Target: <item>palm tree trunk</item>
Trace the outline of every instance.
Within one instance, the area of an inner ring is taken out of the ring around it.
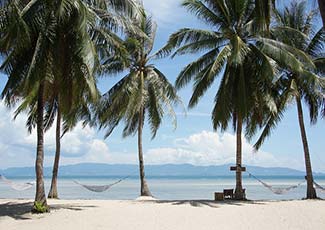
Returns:
[[[323,25],[325,28],[325,1],[323,0],[318,0],[319,9],[322,17]]]
[[[58,170],[59,166],[60,152],[60,144],[61,132],[60,134],[61,128],[61,115],[60,106],[58,103],[57,117],[56,136],[56,151],[54,163],[53,168],[51,186],[50,191],[47,198],[58,199],[57,184]]]
[[[237,165],[236,174],[236,179],[235,198],[237,200],[243,200],[245,197],[243,192],[242,183],[242,173],[241,169],[242,159],[242,119],[240,115],[239,115],[237,119],[236,137],[237,141],[236,148],[236,167]]]
[[[140,172],[141,190],[141,196],[152,196],[152,194],[151,194],[145,178],[144,162],[143,157],[142,139],[143,121],[143,109],[141,109],[139,117],[138,136],[138,148],[139,166]]]
[[[35,212],[45,212],[49,211],[49,207],[48,207],[45,193],[44,184],[43,172],[44,150],[44,123],[43,119],[44,109],[44,82],[41,82],[39,88],[38,94],[37,113],[37,152],[35,168],[36,172],[36,192],[34,204],[32,211]]]
[[[308,143],[304,123],[303,113],[300,96],[296,96],[297,109],[298,113],[299,124],[301,133],[302,142],[304,151],[305,163],[306,170],[307,190],[307,199],[313,199],[317,198],[316,192],[313,185],[313,178],[311,162],[310,157]]]

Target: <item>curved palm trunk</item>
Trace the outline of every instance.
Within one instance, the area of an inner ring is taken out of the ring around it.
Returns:
[[[323,25],[325,28],[325,1],[323,0],[318,0],[319,9],[322,17]]]
[[[310,157],[308,144],[307,137],[304,124],[303,113],[300,97],[298,96],[297,95],[296,99],[298,114],[299,123],[304,152],[305,162],[306,171],[307,189],[307,199],[313,199],[317,198],[316,192],[313,185],[313,178],[311,162]]]
[[[143,156],[142,139],[143,121],[143,110],[142,108],[139,117],[138,136],[138,148],[139,166],[140,172],[141,190],[141,196],[152,196],[152,194],[151,194],[145,178],[144,163]]]
[[[58,199],[57,184],[58,170],[59,166],[60,152],[60,146],[61,128],[61,113],[60,108],[58,103],[57,119],[56,134],[56,151],[54,163],[53,167],[52,176],[51,187],[47,198]]]
[[[48,207],[45,193],[44,184],[43,172],[44,150],[44,123],[43,119],[44,109],[44,82],[41,82],[39,88],[38,94],[37,113],[37,152],[35,168],[36,172],[36,192],[34,204],[32,211],[35,212],[44,212],[49,211],[49,207]],[[39,210],[41,206],[42,210]]]
[[[243,200],[245,197],[243,192],[242,183],[242,173],[241,169],[242,159],[242,137],[241,139],[242,133],[242,118],[239,116],[238,115],[236,134],[237,143],[236,146],[236,164],[237,168],[236,173],[236,179],[235,198],[237,200]]]

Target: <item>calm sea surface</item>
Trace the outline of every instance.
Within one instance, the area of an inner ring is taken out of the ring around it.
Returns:
[[[183,177],[171,178],[165,177],[163,178],[148,178],[148,183],[152,193],[156,198],[166,200],[208,199],[213,199],[214,192],[221,191],[225,188],[235,188],[235,183],[234,178],[230,177],[202,178],[181,178]],[[138,178],[129,178],[114,186],[110,189],[101,193],[95,193],[87,190],[79,185],[75,184],[73,180],[89,185],[104,185],[116,182],[120,178],[104,177],[93,177],[89,178],[81,177],[72,178],[60,177],[58,183],[58,188],[60,199],[102,199],[113,200],[134,199],[138,197],[139,193],[139,182]],[[276,195],[266,188],[262,186],[259,182],[252,178],[244,178],[243,183],[246,190],[247,198],[255,200],[275,200],[300,199],[304,197],[306,192],[306,183],[302,184],[298,188],[291,191],[284,195]],[[35,188],[23,191],[15,191],[2,181],[0,181],[0,198],[34,198]],[[299,182],[303,181],[303,177],[259,177],[265,182],[276,187],[286,187],[298,184]],[[28,182],[33,181],[33,178],[7,178],[16,182]],[[315,180],[325,188],[325,177],[316,177]],[[50,178],[45,179],[46,192],[48,192],[50,184]],[[325,193],[317,189],[318,196],[325,199]]]

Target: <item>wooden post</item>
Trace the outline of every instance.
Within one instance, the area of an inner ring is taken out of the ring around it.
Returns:
[[[246,170],[246,167],[242,167],[241,165],[236,165],[238,166],[232,166],[230,167],[230,171],[235,171],[237,173],[238,171],[243,172],[247,171]],[[243,199],[246,199],[245,190],[246,189],[242,189],[243,193]]]
[[[237,167],[240,167],[240,171],[245,172],[246,171],[246,167],[237,166],[231,166],[230,169],[232,171],[236,171],[237,169]]]

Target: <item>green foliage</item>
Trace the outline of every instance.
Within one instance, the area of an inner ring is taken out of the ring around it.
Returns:
[[[100,73],[101,60],[110,55],[114,55],[113,48],[119,51],[118,47],[121,41],[113,33],[126,28],[127,22],[126,16],[136,16],[142,14],[134,0],[126,0],[122,1],[114,0],[33,0],[27,1],[21,0],[1,2],[0,17],[0,52],[4,61],[0,67],[1,71],[8,75],[8,80],[1,95],[9,106],[19,105],[15,113],[15,117],[24,111],[28,112],[27,126],[30,133],[38,121],[37,116],[44,111],[38,111],[38,101],[44,106],[45,112],[44,121],[45,131],[49,129],[53,123],[56,114],[61,112],[63,120],[63,134],[73,128],[79,120],[84,120],[84,125],[91,120],[90,107],[99,99],[99,93],[96,84],[96,75]],[[44,212],[48,208],[39,203],[35,202],[35,212]],[[42,98],[38,100],[41,86]]]
[[[303,49],[308,41],[307,31],[311,31],[312,20],[315,11],[307,14],[288,19],[275,10],[275,19],[291,22],[302,22],[301,18],[305,17],[305,24],[301,26],[301,31],[286,24],[279,25],[270,29],[271,13],[275,8],[274,1],[257,1],[242,0],[236,1],[184,0],[183,6],[205,23],[210,26],[211,30],[194,29],[188,28],[181,29],[170,36],[166,45],[156,54],[158,57],[182,55],[188,53],[204,53],[201,57],[186,66],[180,73],[176,81],[176,87],[181,88],[193,81],[193,92],[189,104],[190,108],[196,106],[200,99],[219,76],[221,78],[219,88],[215,98],[215,104],[212,114],[212,121],[215,129],[226,130],[231,122],[235,130],[238,117],[240,117],[246,125],[246,138],[252,138],[258,129],[264,126],[266,117],[280,115],[284,105],[278,102],[278,97],[283,91],[278,89],[277,76],[282,68],[309,79],[309,83],[315,84],[320,81],[313,79],[311,72],[319,65],[318,72],[324,70],[320,63],[324,61],[318,55],[316,60],[311,54],[323,46],[319,39],[313,39],[309,47],[312,52],[307,52]],[[292,41],[288,42],[289,38],[302,41],[300,46],[296,46],[297,42]],[[323,38],[322,32],[317,32],[317,38]],[[298,6],[298,13],[302,11],[302,6]],[[310,94],[309,101],[316,100]],[[311,110],[318,110],[315,106]],[[278,120],[274,118],[274,122]]]
[[[275,112],[276,108],[273,98],[274,93],[272,87],[274,76],[277,70],[276,62],[272,61],[271,58],[280,61],[288,57],[292,58],[293,67],[297,69],[301,68],[302,64],[295,56],[289,53],[292,48],[286,45],[287,53],[279,49],[271,49],[275,46],[286,46],[278,41],[274,43],[272,39],[262,38],[265,34],[269,34],[270,11],[273,7],[272,1],[257,1],[241,0],[237,1],[185,0],[182,5],[206,24],[210,26],[211,30],[184,28],[171,35],[166,45],[156,55],[160,57],[172,54],[172,57],[189,53],[204,53],[201,57],[186,66],[180,73],[176,81],[176,88],[181,88],[193,81],[193,92],[189,104],[190,108],[196,106],[200,99],[216,80],[219,76],[221,79],[218,91],[215,97],[215,104],[212,114],[212,121],[215,129],[226,130],[231,122],[236,130],[236,120],[240,117],[246,124],[248,137],[253,135],[258,126],[262,125],[264,111]]]
[[[124,45],[128,55],[114,57],[115,64],[106,69],[109,72],[115,71],[109,69],[118,66],[128,68],[128,73],[103,96],[100,103],[97,111],[97,115],[100,128],[106,128],[106,137],[110,135],[114,128],[122,121],[126,124],[122,133],[124,137],[135,134],[138,130],[140,124],[147,118],[152,134],[152,138],[154,138],[166,112],[172,117],[176,126],[176,116],[172,107],[178,104],[180,100],[173,86],[168,81],[164,74],[153,65],[150,62],[154,56],[150,55],[154,42],[156,30],[156,26],[150,17],[144,15],[135,24],[142,33],[136,33],[132,30],[127,30]]]
[[[33,207],[32,212],[35,213],[39,214],[49,212],[49,210],[48,206],[44,205],[42,202],[36,201],[35,200]]]
[[[290,47],[290,51],[305,64],[299,71],[295,71],[290,60],[285,58],[280,64],[281,71],[274,88],[279,94],[277,95],[276,102],[278,109],[277,113],[265,115],[266,119],[266,123],[261,135],[255,145],[256,149],[260,148],[265,139],[271,134],[271,132],[281,120],[286,109],[293,101],[304,101],[309,111],[310,122],[315,125],[321,110],[324,112],[324,97],[325,81],[324,77],[325,55],[324,57],[325,32],[324,27],[314,33],[313,22],[317,13],[313,10],[307,13],[306,8],[306,2],[294,3],[282,10],[275,10],[275,23],[271,30],[272,35],[276,40],[286,44],[282,47]]]
[[[36,110],[38,86],[39,81],[45,81],[45,130],[49,129],[59,108],[62,114],[63,122],[63,134],[73,128],[79,120],[84,120],[84,124],[91,122],[90,108],[100,96],[97,89],[95,75],[100,73],[102,66],[99,59],[118,52],[122,41],[113,33],[124,27],[126,18],[119,15],[134,16],[141,13],[134,1],[105,1],[101,0],[93,1],[72,0],[56,1],[49,2],[45,1],[33,0],[24,6],[23,2],[15,1],[9,4],[3,12],[1,19],[1,37],[0,48],[6,58],[0,69],[10,76],[2,95],[9,106],[20,103],[20,105],[16,111],[16,116],[24,111],[28,111],[29,116],[26,124],[30,132],[36,126]]]

